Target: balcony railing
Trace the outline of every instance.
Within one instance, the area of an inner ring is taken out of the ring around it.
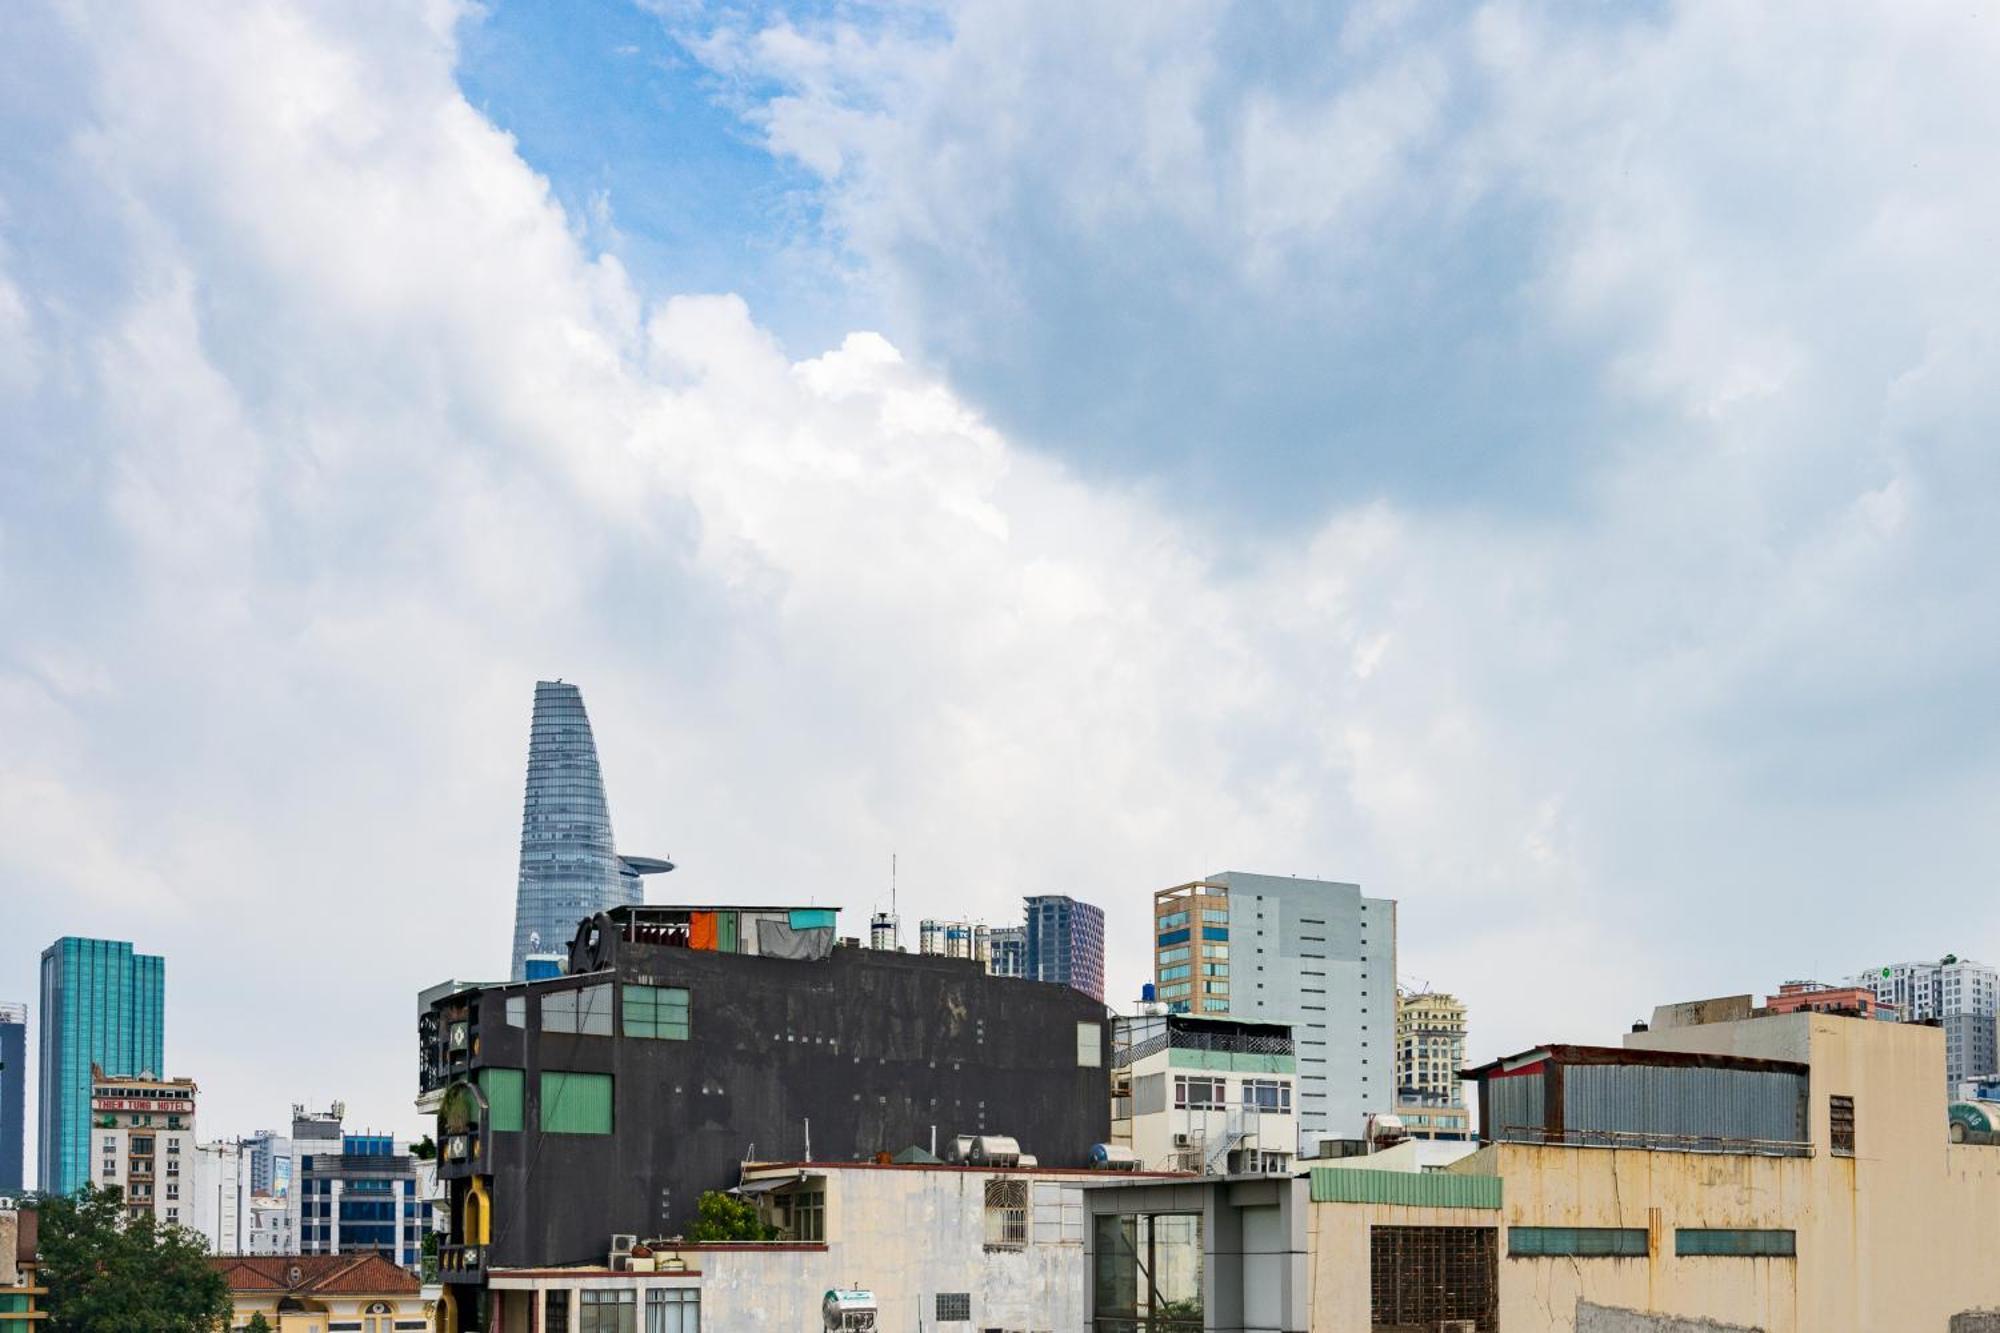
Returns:
[[[475,1245],[459,1245],[445,1244],[438,1247],[438,1273],[443,1282],[477,1283],[483,1280],[486,1260],[486,1247]]]
[[[1125,1067],[1164,1049],[1197,1050],[1235,1054],[1290,1055],[1295,1053],[1294,1040],[1288,1036],[1172,1030],[1158,1033],[1136,1044],[1114,1052],[1113,1067]]]

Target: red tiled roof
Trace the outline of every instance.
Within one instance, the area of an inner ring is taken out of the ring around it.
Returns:
[[[264,1256],[226,1256],[209,1258],[210,1266],[223,1275],[233,1293],[274,1292],[311,1295],[416,1295],[422,1288],[417,1277],[376,1253],[361,1255]]]

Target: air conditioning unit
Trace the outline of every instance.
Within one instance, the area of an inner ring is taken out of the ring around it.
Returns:
[[[610,1257],[610,1269],[615,1272],[632,1272],[632,1260],[630,1254],[614,1253]]]
[[[614,1234],[611,1238],[610,1251],[612,1255],[629,1255],[638,1242],[638,1236],[629,1234]]]
[[[1173,1146],[1177,1149],[1187,1149],[1193,1146],[1193,1140],[1192,1135],[1185,1133],[1176,1133],[1173,1137]]]

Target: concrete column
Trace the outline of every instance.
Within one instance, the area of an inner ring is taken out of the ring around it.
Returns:
[[[331,1182],[331,1192],[328,1199],[329,1215],[326,1219],[329,1248],[322,1252],[334,1254],[340,1253],[340,1224],[341,1202],[343,1194],[344,1180],[337,1178]]]

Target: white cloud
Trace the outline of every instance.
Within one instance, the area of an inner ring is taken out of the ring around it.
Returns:
[[[583,245],[541,181],[452,86],[451,10],[366,15],[194,5],[64,9],[37,30],[75,86],[19,81],[14,117],[68,128],[46,159],[0,167],[0,237],[38,370],[5,403],[0,545],[0,883],[19,944],[0,963],[0,989],[31,985],[32,948],[65,931],[121,935],[170,953],[172,1064],[200,1079],[224,1131],[337,1095],[380,1124],[406,1117],[414,990],[503,959],[531,680],[562,674],[586,689],[625,846],[682,860],[665,892],[879,902],[898,852],[906,912],[1011,914],[1021,893],[1071,891],[1110,908],[1114,993],[1140,979],[1150,890],[1220,867],[1352,877],[1403,900],[1404,970],[1469,996],[1480,1050],[1556,1037],[1605,1038],[1656,998],[1990,939],[1991,915],[1962,905],[1995,867],[1978,825],[1996,787],[1977,711],[1993,678],[1987,452],[1966,424],[1991,420],[1982,271],[1899,299],[1923,246],[1966,261],[1979,228],[1937,207],[1947,176],[1867,213],[1852,285],[1799,306],[1833,238],[1778,256],[1768,235],[1729,249],[1740,191],[1688,189],[1722,109],[1646,130],[1688,136],[1629,179],[1612,144],[1662,89],[1747,39],[1698,13],[1641,36],[1565,38],[1505,12],[1312,105],[1306,89],[1251,89],[1247,120],[1190,114],[1229,73],[1194,11],[1044,32],[997,7],[969,14],[961,47],[790,29],[715,39],[711,58],[793,82],[764,112],[776,143],[829,173],[848,228],[950,255],[1042,320],[998,206],[1046,182],[1052,229],[1178,225],[1229,247],[1200,280],[1263,319],[1246,226],[1298,273],[1345,273],[1327,246],[1366,236],[1373,264],[1397,262],[1388,235],[1439,180],[1515,172],[1549,214],[1529,310],[1598,346],[1577,372],[1631,407],[1594,452],[1581,502],[1552,512],[1342,501],[1308,525],[1236,528],[1167,489],[1104,480],[1022,447],[929,362],[868,331],[795,362],[736,297],[646,293]],[[1492,123],[1452,128],[1440,110],[1468,75],[1466,50],[1490,65]],[[1047,116],[1109,116],[1043,176]],[[1892,885],[1906,919],[1855,925]],[[891,285],[932,281],[862,245]],[[1197,382],[1247,373],[1226,359],[1181,368]],[[1085,78],[1150,92],[1120,105]],[[1356,28],[1352,53],[1395,44]]]

